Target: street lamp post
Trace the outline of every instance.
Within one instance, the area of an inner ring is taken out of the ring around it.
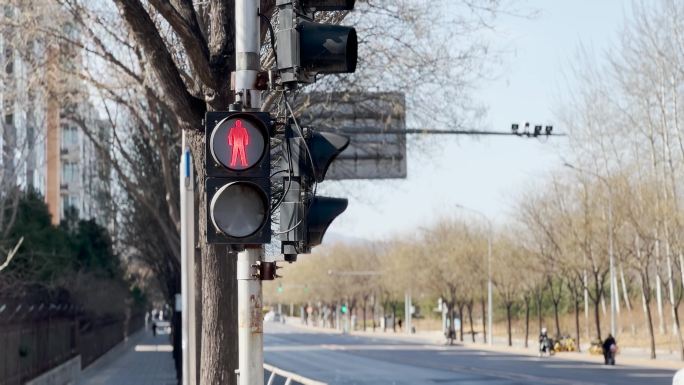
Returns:
[[[483,213],[477,210],[458,204],[456,204],[456,207],[476,214],[484,218],[488,226],[488,233],[487,272],[488,277],[487,286],[487,308],[488,306],[487,315],[487,342],[489,345],[493,345],[493,333],[492,329],[493,317],[493,293],[492,295],[493,288],[491,266],[492,246],[493,228],[491,220]]]
[[[616,325],[617,287],[614,264],[613,226],[613,213],[612,188],[606,178],[595,172],[577,167],[567,162],[563,165],[580,173],[592,175],[604,184],[608,190],[608,225],[609,229],[608,234],[609,273],[610,277],[610,290],[611,298],[610,325],[611,335],[616,337]]]

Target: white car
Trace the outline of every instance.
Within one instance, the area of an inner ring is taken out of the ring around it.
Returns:
[[[155,320],[153,326],[156,335],[165,334],[171,334],[171,325],[169,321],[161,320]]]
[[[265,322],[282,322],[283,318],[281,314],[273,311],[270,311],[265,314],[264,319]]]

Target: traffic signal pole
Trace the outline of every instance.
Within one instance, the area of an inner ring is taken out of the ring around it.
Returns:
[[[182,145],[183,153],[180,163],[180,189],[181,223],[181,267],[182,325],[182,385],[192,385],[196,383],[197,363],[195,304],[195,295],[196,291],[195,280],[195,242],[194,233],[195,229],[194,202],[194,173],[190,148],[186,142],[185,132],[183,132]]]
[[[238,385],[263,385],[264,378],[263,357],[263,330],[262,295],[262,286],[259,274],[258,264],[263,256],[263,245],[255,248],[248,248],[238,254],[237,264],[238,294],[238,340],[239,362]]]
[[[262,288],[258,265],[264,254],[264,245],[247,245],[244,251],[239,252],[237,260],[238,300],[238,356],[239,367],[237,371],[239,385],[264,385],[263,352]],[[235,0],[236,46],[235,99],[244,111],[258,111],[261,106],[260,92],[256,88],[256,80],[260,62],[259,55],[260,42],[259,27],[259,11],[258,0]]]

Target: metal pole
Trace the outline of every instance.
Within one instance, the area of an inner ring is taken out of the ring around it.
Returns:
[[[194,281],[195,275],[194,266],[195,258],[194,235],[194,174],[190,149],[186,142],[185,132],[183,132],[182,141],[183,154],[180,163],[180,196],[181,218],[181,319],[182,338],[181,342],[182,348],[182,385],[191,385],[195,383],[196,375],[195,305],[195,288]]]
[[[264,385],[262,294],[262,286],[258,271],[258,263],[264,256],[264,246],[257,246],[238,253],[237,268],[238,290],[238,385]],[[256,79],[260,64],[260,37],[259,0],[235,0],[235,13],[236,39],[235,43],[236,61],[235,84],[235,101],[241,104],[243,110],[257,110],[261,107],[260,91],[256,90]]]
[[[259,27],[260,29],[259,8],[259,0],[235,0],[235,7],[236,43],[235,47],[236,55],[235,89],[236,101],[241,102],[243,107],[247,109],[258,109],[261,105],[260,91],[256,89],[256,81],[260,63],[259,54],[260,42]]]
[[[411,311],[412,303],[411,292],[409,289],[405,294],[405,330],[404,328],[405,333],[410,334],[411,334],[411,330],[412,316]]]
[[[488,278],[487,287],[488,309],[488,328],[487,332],[488,338],[488,344],[493,346],[493,332],[492,328],[493,320],[493,292],[492,273],[491,269],[492,249],[492,225],[489,221],[488,251],[487,261],[488,265]]]
[[[263,247],[250,248],[238,253],[237,267],[238,291],[238,324],[239,358],[238,385],[263,385],[264,380],[263,357],[263,328],[262,305],[262,284],[259,275],[258,262],[263,258]]]
[[[335,310],[335,317],[336,329],[338,330],[342,330],[340,322],[340,308],[341,304],[338,300]]]
[[[613,215],[612,192],[609,185],[606,183],[608,190],[608,200],[609,210],[608,214],[609,230],[609,253],[610,275],[611,306],[611,335],[615,337],[616,335],[616,294],[617,294],[615,282],[614,257],[613,234]],[[600,179],[605,183],[605,181],[601,177]]]

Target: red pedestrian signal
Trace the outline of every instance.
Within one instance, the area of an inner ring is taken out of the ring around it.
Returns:
[[[205,190],[206,188],[207,241],[214,244],[262,244],[269,243],[271,239],[271,188],[270,141],[273,128],[273,120],[268,113],[258,112],[224,111],[212,111],[205,114],[206,168]]]
[[[245,152],[246,154],[246,148],[249,144],[249,133],[242,124],[242,120],[238,119],[233,126],[229,129],[228,136],[228,144],[231,148],[232,153],[230,167],[234,168],[238,167],[237,164],[238,156],[241,162],[240,167],[248,167]]]
[[[263,122],[245,113],[239,113],[225,118],[216,125],[210,137],[210,150],[213,158],[220,165],[230,170],[236,171],[240,171],[249,169],[260,163],[268,146],[269,137]]]

